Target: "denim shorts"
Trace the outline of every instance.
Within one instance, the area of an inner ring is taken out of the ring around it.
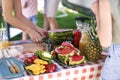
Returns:
[[[37,15],[33,15],[35,16],[32,16],[28,19],[31,21],[35,24],[37,24],[37,20],[38,21]]]
[[[109,54],[106,59],[103,67],[102,70],[100,78],[100,80],[120,80],[120,44],[112,44],[109,49]]]

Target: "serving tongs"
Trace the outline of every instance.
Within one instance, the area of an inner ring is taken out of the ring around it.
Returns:
[[[17,73],[20,73],[21,72],[19,68],[13,61],[14,60],[10,60],[10,61],[12,65],[15,69]]]
[[[10,63],[7,59],[6,61],[7,65],[8,65],[9,69],[13,74],[18,73],[20,73],[21,72],[18,66],[11,60],[10,59]]]
[[[10,71],[14,74],[16,73],[16,71],[14,67],[14,66],[11,65],[9,61],[8,63],[7,59],[6,62],[8,66]]]

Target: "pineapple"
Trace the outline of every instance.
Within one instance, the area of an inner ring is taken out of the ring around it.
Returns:
[[[97,34],[97,32],[96,28],[97,30],[96,23],[95,19],[92,18],[91,22],[91,26],[89,32],[88,31],[89,35],[89,41],[87,45],[86,46],[85,51],[85,55],[88,60],[93,62],[99,60],[100,56],[101,56],[102,48],[99,41]]]

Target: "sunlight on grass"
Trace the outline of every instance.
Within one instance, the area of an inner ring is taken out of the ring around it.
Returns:
[[[70,28],[75,29],[76,28],[75,21],[75,17],[80,16],[81,16],[81,14],[71,13],[73,12],[66,11],[65,14],[66,12],[67,16],[56,18],[59,26],[59,28]],[[41,12],[39,12],[38,15],[38,26],[42,27],[43,25],[43,17]],[[57,16],[62,14],[64,13],[59,11],[57,14]]]

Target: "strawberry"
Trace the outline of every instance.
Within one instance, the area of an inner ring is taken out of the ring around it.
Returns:
[[[34,55],[33,54],[31,58],[33,61],[38,58],[38,56]]]
[[[56,70],[56,64],[47,64],[46,67],[46,72],[49,72],[47,73],[51,72],[55,72]]]

